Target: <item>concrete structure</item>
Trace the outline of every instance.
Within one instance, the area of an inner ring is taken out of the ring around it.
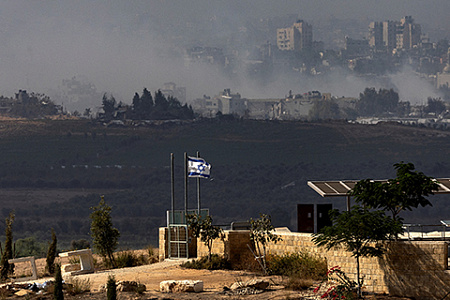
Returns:
[[[382,294],[381,293],[419,299],[442,299],[450,291],[450,272],[448,268],[448,249],[449,243],[445,241],[398,241],[386,242],[387,251],[382,258],[360,258],[361,274],[364,278],[363,292]],[[328,268],[339,266],[350,278],[355,279],[356,273],[356,261],[352,254],[342,249],[335,249],[328,251],[324,248],[317,247],[312,241],[312,235],[307,233],[295,233],[284,230],[276,233],[283,239],[277,243],[269,243],[268,248],[269,253],[281,255],[301,251],[327,259]],[[225,231],[223,239],[214,240],[212,252],[223,256],[229,259],[233,266],[238,266],[244,264],[246,259],[254,259],[247,245],[251,245],[249,231]],[[159,246],[160,260],[164,259],[166,242],[164,238],[167,228],[160,228],[160,237]],[[207,247],[199,240],[197,251],[197,257],[207,256]]]
[[[28,262],[31,264],[32,275],[28,277],[17,278],[16,281],[24,281],[37,280],[38,276],[37,275],[37,270],[34,256],[29,256],[31,257],[24,257],[20,258],[10,259],[8,261],[9,264]]]
[[[306,22],[302,20],[298,20],[293,26],[286,28],[281,28],[277,29],[277,43],[278,49],[285,51],[300,51],[303,49],[311,49],[313,45],[313,39],[312,26]]]
[[[73,270],[71,265],[62,266],[63,270],[65,270],[70,276],[76,275],[92,273],[94,273],[94,266],[92,252],[90,249],[85,249],[81,250],[78,250],[60,253],[58,257],[67,257],[78,256],[80,259],[80,266],[81,268],[77,270]]]

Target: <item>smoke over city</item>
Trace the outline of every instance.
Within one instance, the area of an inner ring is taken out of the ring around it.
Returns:
[[[428,97],[440,97],[427,80],[421,79],[410,69],[406,68],[401,73],[378,78],[360,77],[338,68],[328,73],[316,76],[276,74],[263,81],[252,80],[245,71],[225,74],[212,64],[186,64],[185,50],[197,46],[231,49],[228,44],[237,41],[250,43],[254,40],[273,43],[277,35],[259,37],[252,34],[259,30],[250,27],[259,20],[274,17],[282,18],[290,14],[296,14],[313,25],[314,39],[330,45],[326,35],[317,30],[324,19],[356,20],[358,29],[349,30],[349,34],[354,34],[353,38],[363,38],[367,32],[369,22],[375,20],[398,19],[411,14],[422,27],[422,31],[431,35],[443,32],[442,28],[450,28],[450,21],[447,15],[450,5],[449,0],[434,0],[433,5],[420,1],[325,1],[167,1],[150,1],[57,1],[3,1],[0,5],[0,94],[10,97],[20,89],[57,96],[63,80],[76,77],[93,85],[99,95],[105,92],[114,95],[117,100],[130,103],[134,93],[141,92],[144,87],[154,91],[162,87],[165,82],[172,82],[187,88],[187,101],[207,95],[212,96],[227,87],[247,98],[257,98],[284,97],[291,89],[295,94],[315,90],[338,96],[356,97],[367,87],[397,89],[402,100],[420,104]],[[76,103],[64,103],[71,109],[82,109],[101,105],[101,95],[97,102],[93,99]],[[237,56],[243,57],[247,54],[242,45],[236,45]],[[449,38],[449,31],[438,38]],[[54,102],[65,101],[62,97]]]

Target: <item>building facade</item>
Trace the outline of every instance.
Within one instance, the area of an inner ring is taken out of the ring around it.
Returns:
[[[279,50],[286,51],[300,51],[303,49],[311,49],[313,45],[313,36],[312,27],[313,26],[302,20],[299,20],[291,26],[287,28],[281,28],[277,29],[277,45]]]

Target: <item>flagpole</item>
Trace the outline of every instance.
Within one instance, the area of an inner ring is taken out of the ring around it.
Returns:
[[[175,154],[171,153],[171,219],[172,219],[170,223],[169,221],[169,224],[173,224],[174,222],[174,214],[175,202],[174,183],[174,155]]]
[[[185,173],[184,171],[185,179],[185,214],[184,214],[186,219],[187,215],[188,203],[188,165],[187,158],[187,154],[185,151],[184,156],[184,167]]]
[[[198,211],[198,216],[200,216],[201,211],[201,207],[200,190],[200,177],[197,177],[197,195]],[[200,153],[201,152],[197,151],[197,158],[200,158]]]

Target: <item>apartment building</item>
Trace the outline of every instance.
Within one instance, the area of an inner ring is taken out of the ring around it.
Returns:
[[[300,51],[303,49],[308,49],[312,48],[313,44],[313,38],[312,27],[313,26],[302,20],[299,20],[290,27],[286,28],[281,28],[277,29],[277,43],[278,49],[285,51]]]

